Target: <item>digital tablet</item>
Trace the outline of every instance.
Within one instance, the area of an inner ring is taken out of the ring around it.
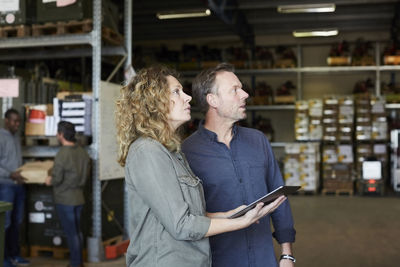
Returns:
[[[262,202],[266,204],[265,205],[269,204],[278,198],[279,196],[291,194],[295,192],[300,189],[300,186],[281,186],[262,197],[253,202],[243,209],[237,212],[229,217],[227,217],[231,219],[239,217],[243,215],[255,207],[258,203]]]

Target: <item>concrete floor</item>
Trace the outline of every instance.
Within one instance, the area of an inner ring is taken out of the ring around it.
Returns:
[[[294,248],[294,254],[297,259],[296,267],[328,267],[332,266],[351,267],[388,267],[399,266],[400,244],[400,197],[396,196],[386,197],[332,196],[301,196],[290,196],[291,204],[297,232]],[[54,267],[64,267],[68,264],[67,260],[62,261],[49,258],[31,258],[32,264],[29,266]],[[116,260],[97,263],[86,263],[85,267],[110,267],[125,266],[124,257]],[[276,245],[276,252],[279,256],[279,247]]]

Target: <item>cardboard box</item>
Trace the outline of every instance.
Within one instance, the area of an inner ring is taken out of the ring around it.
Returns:
[[[52,170],[54,163],[53,161],[48,160],[46,161],[38,161],[30,162],[26,163],[17,170],[21,171],[21,175],[27,179],[26,183],[37,183],[42,184],[44,183],[47,176],[51,175]]]
[[[328,57],[327,60],[327,64],[330,66],[342,66],[351,65],[351,57],[348,57],[340,56],[338,57]]]
[[[44,136],[45,134],[45,123],[34,123],[26,122],[25,125],[25,135],[28,136]]]

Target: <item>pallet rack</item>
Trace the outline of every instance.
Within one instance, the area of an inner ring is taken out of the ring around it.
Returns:
[[[63,52],[62,56],[67,57],[81,55],[90,55],[92,59],[92,84],[93,94],[92,121],[93,127],[92,131],[93,137],[93,142],[89,149],[89,153],[93,161],[93,182],[92,186],[93,194],[93,236],[95,249],[100,249],[102,232],[101,209],[102,198],[101,197],[101,182],[98,178],[99,174],[99,167],[98,160],[100,156],[98,152],[99,148],[98,138],[101,133],[99,131],[99,101],[100,95],[101,65],[102,48],[101,39],[102,28],[101,27],[101,0],[93,0],[93,27],[90,33],[62,35],[33,37],[13,37],[0,39],[0,50],[11,48],[55,47],[70,45],[91,45],[90,49],[83,49],[71,50],[71,52]],[[124,48],[110,48],[105,51],[107,55],[123,55],[124,64],[126,68],[131,65],[132,47],[131,39],[132,33],[132,0],[124,0]],[[55,156],[57,149],[53,147],[28,147],[23,150],[23,156],[46,157],[50,157]],[[52,55],[42,55],[38,54],[34,51],[26,51],[15,56],[22,60],[45,57],[49,58]],[[102,257],[101,251],[96,251],[89,260],[94,261],[100,261]],[[6,51],[0,57],[0,61],[16,59]],[[124,201],[124,219],[127,223],[128,214],[127,199],[125,196]],[[58,53],[55,50],[54,55]],[[125,223],[126,226],[130,225]]]

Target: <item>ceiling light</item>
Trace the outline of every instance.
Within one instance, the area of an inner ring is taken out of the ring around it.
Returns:
[[[314,30],[297,30],[293,31],[293,36],[296,37],[326,37],[338,35],[339,32],[338,29],[316,29]]]
[[[312,4],[292,5],[286,5],[278,6],[276,10],[280,13],[317,13],[334,12],[335,10],[335,4],[331,3],[325,3],[323,4]]]
[[[156,15],[157,18],[161,20],[164,19],[173,19],[184,18],[203,17],[212,15],[210,9],[206,9],[204,10],[192,10],[180,11],[158,12]]]

